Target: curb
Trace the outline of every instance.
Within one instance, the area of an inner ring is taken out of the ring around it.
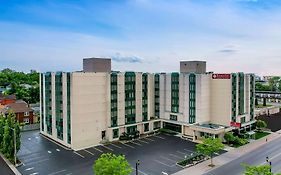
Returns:
[[[6,159],[2,153],[0,153],[0,155],[3,159],[5,162],[14,173],[16,175],[22,175],[10,161]]]

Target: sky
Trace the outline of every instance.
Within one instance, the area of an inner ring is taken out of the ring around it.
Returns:
[[[82,58],[101,57],[112,58],[112,69],[123,71],[158,72],[168,72],[179,71],[179,60],[200,60],[207,61],[207,70],[220,73],[241,72],[255,73],[259,75],[281,75],[281,0],[275,0],[99,0],[0,0],[0,69],[9,68],[19,71],[27,71],[34,69],[42,72],[49,71],[76,71],[82,69]]]

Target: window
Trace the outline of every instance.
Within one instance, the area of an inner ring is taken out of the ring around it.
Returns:
[[[24,112],[24,116],[29,116],[29,112]]]
[[[113,138],[118,138],[119,136],[119,130],[117,129],[113,129]]]
[[[240,123],[245,123],[246,119],[245,121],[245,117],[241,117],[240,121],[242,122]]]
[[[177,115],[172,115],[171,113],[170,117],[170,121],[171,120],[177,121]]]
[[[149,130],[149,123],[145,123],[144,126],[144,132],[148,132]]]
[[[29,124],[29,118],[24,118],[23,120],[25,124]]]

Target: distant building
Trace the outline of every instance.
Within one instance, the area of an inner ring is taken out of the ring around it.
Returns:
[[[26,102],[22,101],[17,101],[14,103],[10,103],[5,105],[0,108],[0,113],[6,115],[10,112],[11,112],[15,113],[16,117],[16,120],[20,122],[18,123],[33,124],[33,111]]]
[[[121,72],[100,72],[96,71],[82,72],[49,72],[40,74],[40,104],[41,108],[40,117],[40,128],[41,133],[62,144],[75,150],[91,147],[105,141],[111,141],[118,140],[120,135],[125,132],[130,134],[139,131],[141,135],[158,130],[160,128],[167,128],[175,131],[182,135],[195,141],[207,137],[223,138],[225,132],[233,130],[250,130],[255,121],[254,106],[255,78],[254,74],[234,73],[206,73],[206,62],[189,62],[183,61],[181,64],[181,72],[163,73]]]
[[[0,94],[0,103],[1,105],[5,105],[13,103],[17,102],[16,101],[16,96],[14,95],[6,95]]]

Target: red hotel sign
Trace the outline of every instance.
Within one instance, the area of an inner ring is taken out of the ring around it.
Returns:
[[[212,78],[215,79],[230,79],[231,78],[231,74],[212,74]]]
[[[241,123],[235,122],[230,122],[230,126],[238,128],[241,128]]]

